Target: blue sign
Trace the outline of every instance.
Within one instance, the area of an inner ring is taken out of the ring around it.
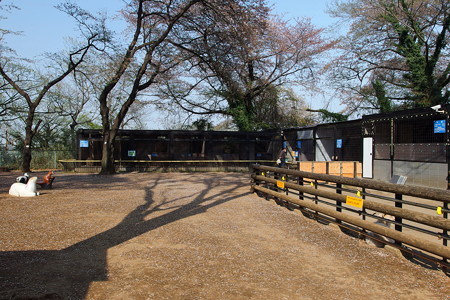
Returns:
[[[87,140],[80,140],[80,148],[88,148],[89,146],[89,141]]]
[[[446,120],[435,120],[434,123],[434,133],[445,133],[446,131]]]
[[[340,149],[341,148],[342,148],[343,143],[342,139],[337,139],[336,142],[336,148]]]

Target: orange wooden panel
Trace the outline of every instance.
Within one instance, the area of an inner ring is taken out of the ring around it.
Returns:
[[[327,162],[322,162],[322,161],[320,162],[314,162],[313,167],[313,172],[316,173],[326,174],[327,170]]]
[[[333,162],[329,162],[329,175],[333,175],[340,176],[341,174],[341,164],[343,163],[334,161]]]
[[[312,172],[312,166],[313,162],[307,161],[303,161],[299,163],[299,170],[301,171],[308,172]]]
[[[354,172],[355,167],[355,163],[353,162],[342,162],[342,172],[345,173],[349,173],[353,174]]]

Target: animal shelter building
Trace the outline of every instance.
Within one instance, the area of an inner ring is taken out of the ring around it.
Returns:
[[[290,167],[313,172],[323,172],[345,176],[349,174],[354,177],[360,177],[392,182],[394,178],[403,178],[407,184],[447,189],[449,184],[450,138],[448,126],[450,105],[440,105],[432,108],[421,108],[381,114],[366,115],[360,119],[343,122],[322,124],[298,128],[287,128],[281,131],[245,132],[219,131],[153,130],[120,130],[114,145],[114,158],[120,162],[146,162],[167,161],[180,163],[188,161],[211,161],[261,163],[273,164],[281,147],[286,146],[291,156]],[[77,160],[82,161],[101,160],[102,142],[102,135],[100,130],[82,129],[77,132]],[[328,172],[334,168],[339,168],[340,172]]]
[[[284,129],[283,134],[285,139],[290,144],[297,155],[301,165],[302,161],[353,161],[361,163],[361,177],[387,181],[391,181],[395,178],[402,176],[408,184],[448,189],[450,156],[449,113],[450,105],[440,105],[432,108],[420,108],[382,114],[367,115],[358,120],[320,125],[309,127]]]

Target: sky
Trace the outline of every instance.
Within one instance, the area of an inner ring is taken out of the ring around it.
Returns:
[[[310,18],[313,24],[319,27],[329,27],[334,23],[334,19],[330,17],[327,13],[328,6],[334,2],[330,0],[270,0],[269,2],[274,7],[274,12],[286,19],[300,18],[305,17]]]
[[[19,35],[10,35],[6,37],[6,44],[17,52],[19,57],[34,59],[38,59],[40,55],[47,53],[55,53],[66,48],[67,44],[67,38],[71,36],[76,29],[76,22],[64,13],[56,9],[54,6],[63,1],[60,0],[0,0],[2,5],[14,4],[21,9],[12,11],[0,10],[0,28],[22,33]],[[305,17],[310,18],[313,25],[324,28],[331,27],[335,20],[328,16],[326,12],[328,5],[334,0],[268,0],[269,5],[273,5],[273,12],[278,15],[282,16],[286,20]],[[71,0],[81,7],[91,12],[96,12],[101,11],[106,12],[110,16],[115,16],[123,4],[121,0]],[[305,100],[310,107],[315,109],[323,108],[323,103],[327,102],[330,96],[317,94],[313,96],[306,96]]]
[[[10,12],[0,11],[1,16],[6,17],[6,19],[0,19],[0,28],[11,30],[17,32],[21,32],[21,35],[11,36],[7,37],[6,41],[9,46],[17,51],[19,56],[30,58],[35,57],[45,52],[56,52],[64,48],[66,44],[66,40],[76,28],[75,22],[64,13],[53,7],[61,1],[53,0],[3,0],[2,4],[9,4],[13,3],[18,6],[21,10],[13,10]],[[319,27],[327,27],[332,25],[333,19],[328,16],[326,10],[331,0],[316,0],[312,1],[290,0],[270,0],[267,2],[273,6],[274,12],[286,19],[291,19],[305,17],[311,18],[312,23]],[[122,0],[72,0],[90,12],[101,11],[105,11],[113,17],[122,6]]]

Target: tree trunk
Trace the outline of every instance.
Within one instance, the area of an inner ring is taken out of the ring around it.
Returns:
[[[21,167],[22,172],[30,172],[31,170],[31,162],[32,158],[31,149],[31,145],[26,142],[25,141],[24,147],[22,153],[22,169]]]
[[[32,142],[34,134],[33,128],[34,110],[35,109],[31,108],[25,123],[25,136],[22,154],[22,168],[21,168],[23,172],[30,172],[31,170],[31,165],[32,155],[31,151],[32,147]],[[39,121],[35,129],[36,131],[40,123]]]
[[[114,139],[112,139],[110,133],[106,133],[103,137],[102,154],[101,169],[100,174],[105,175],[109,175],[114,174],[116,173],[115,169],[114,160],[114,152],[113,143]]]

